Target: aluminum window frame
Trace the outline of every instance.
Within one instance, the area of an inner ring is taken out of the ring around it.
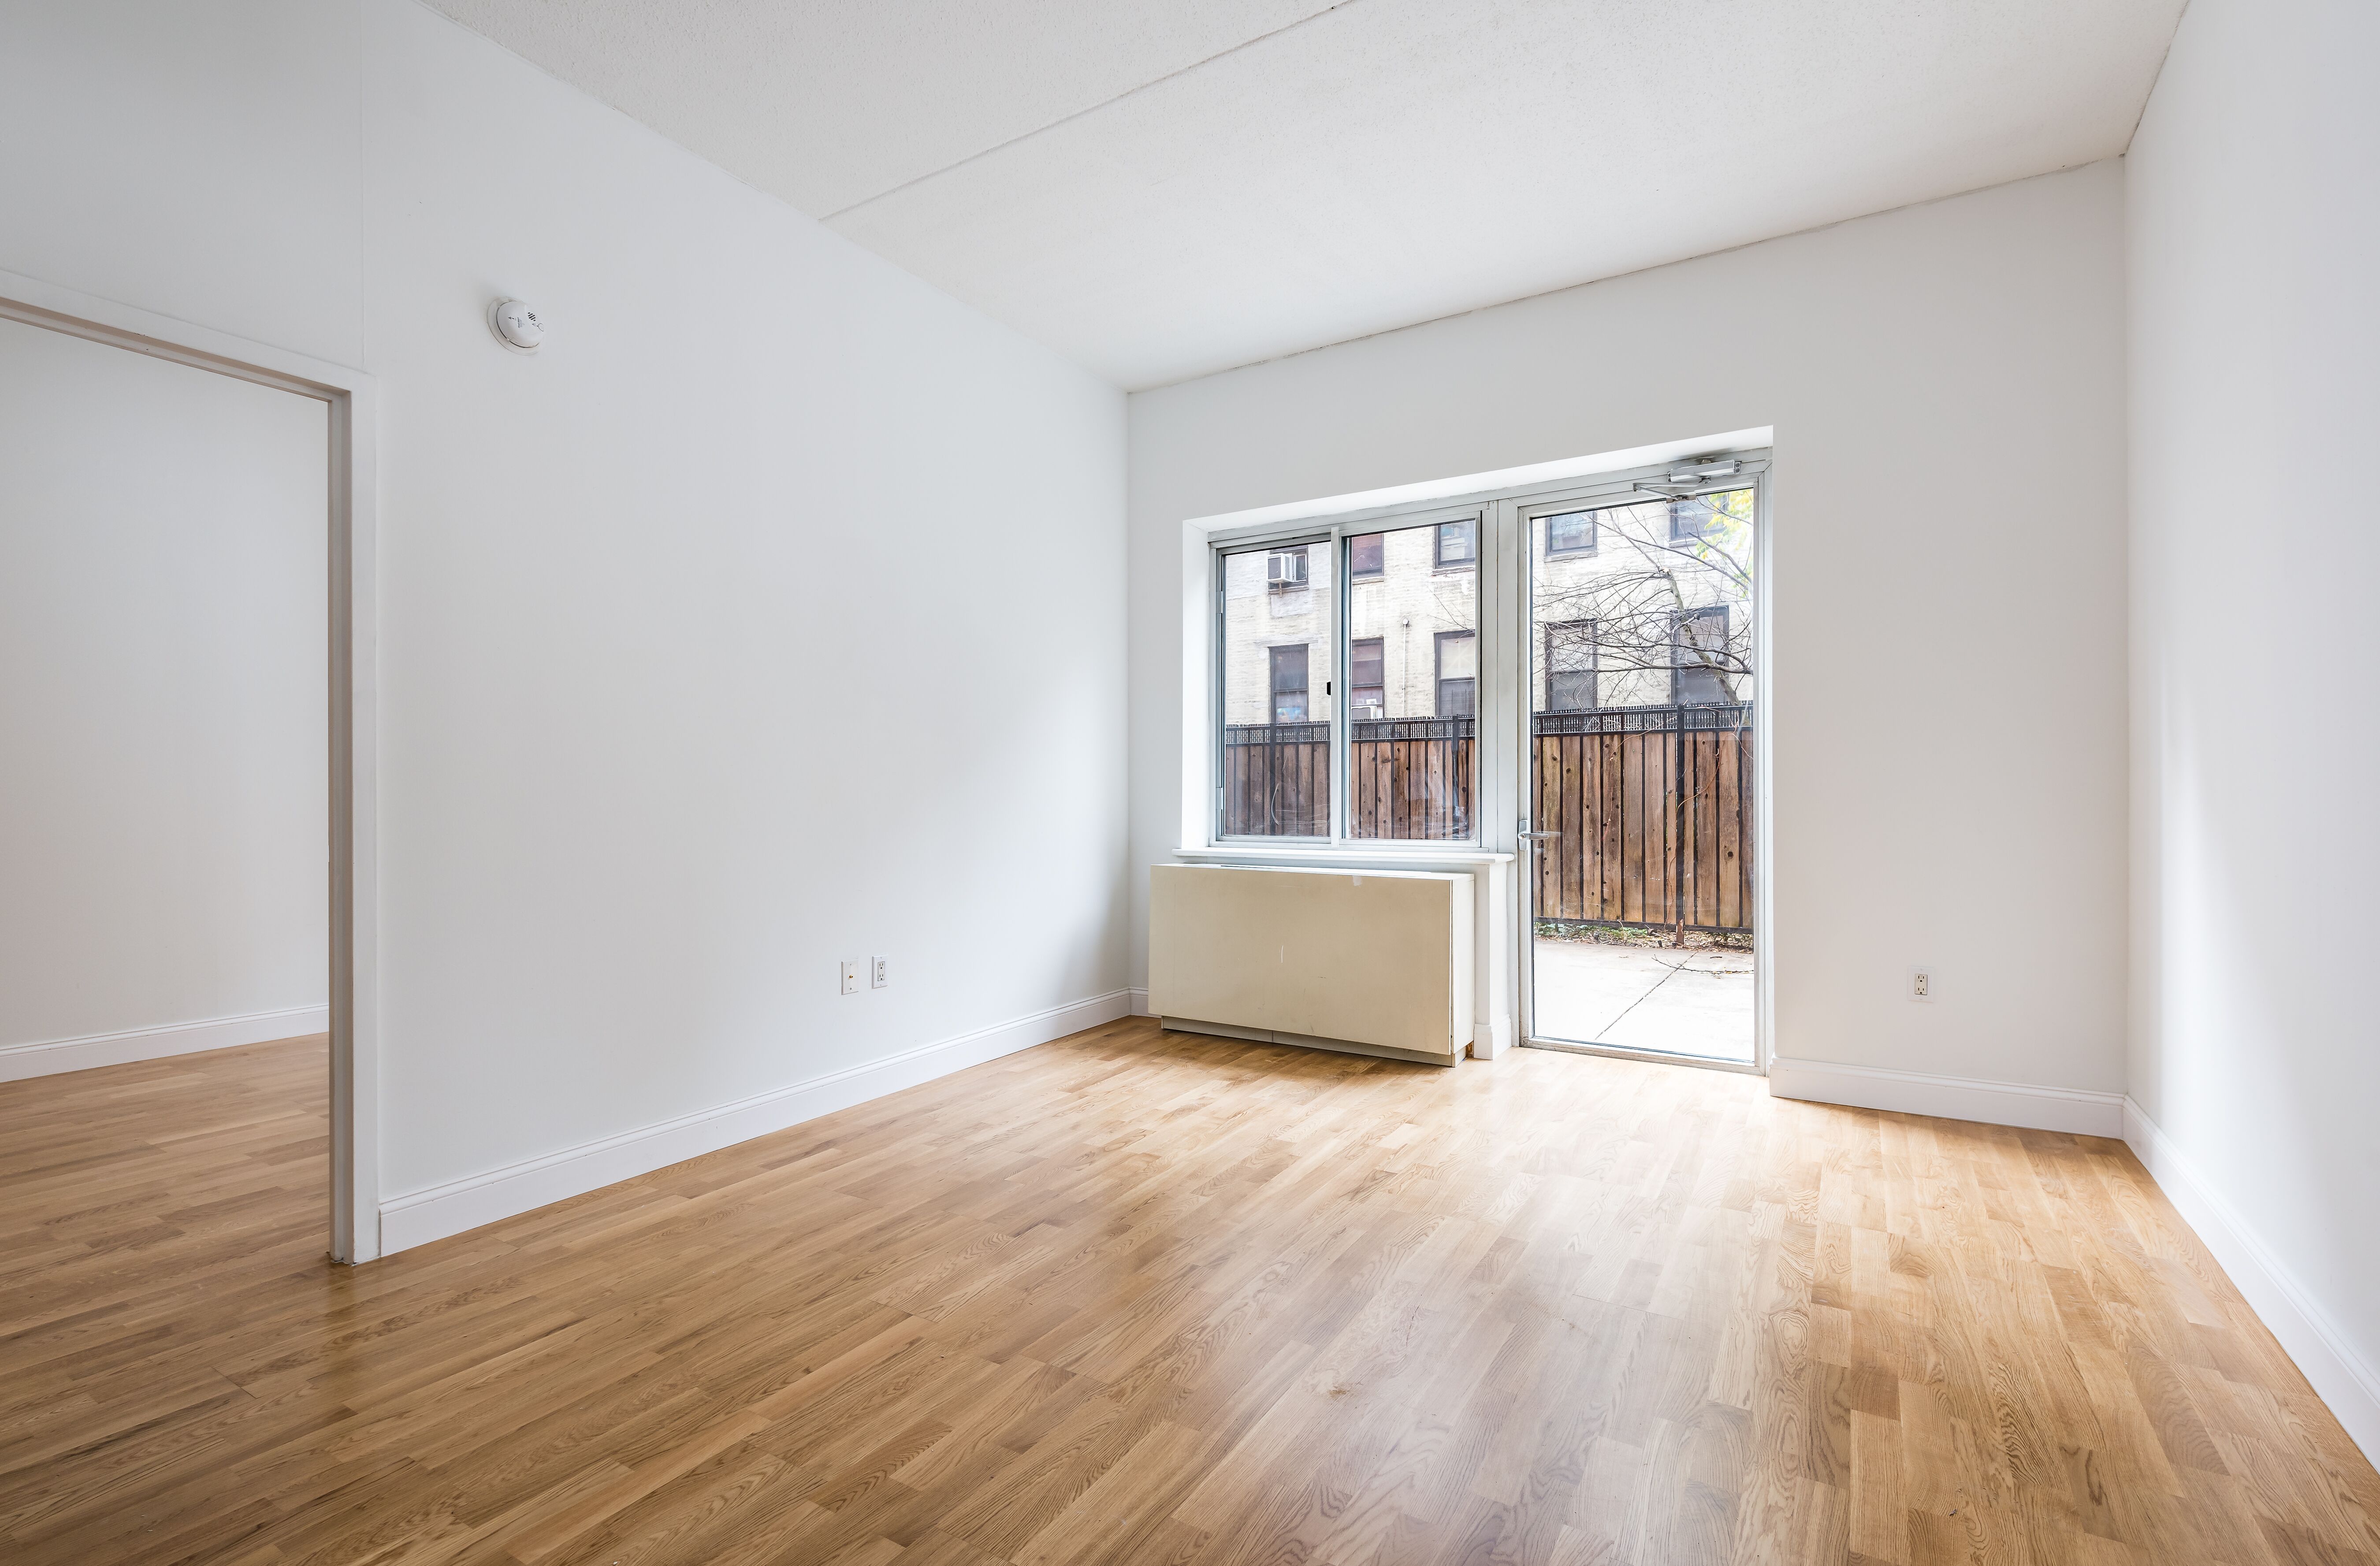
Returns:
[[[1490,658],[1504,655],[1489,633],[1491,583],[1497,576],[1488,541],[1494,536],[1496,494],[1457,500],[1368,508],[1330,518],[1224,530],[1209,535],[1210,633],[1208,743],[1210,752],[1208,842],[1217,847],[1272,844],[1342,851],[1390,849],[1424,856],[1475,857],[1486,844],[1487,797],[1485,758],[1489,743]],[[1475,574],[1474,610],[1477,668],[1474,694],[1474,794],[1470,833],[1463,838],[1397,839],[1351,836],[1352,735],[1350,716],[1353,594],[1357,583],[1383,581],[1386,572],[1354,575],[1350,540],[1358,536],[1430,527],[1432,576]],[[1324,711],[1330,726],[1329,836],[1227,832],[1227,782],[1225,771],[1227,625],[1226,557],[1235,555],[1325,542],[1336,598],[1332,666]],[[1448,567],[1437,564],[1439,526],[1472,523],[1473,559]]]
[[[1735,463],[1733,471],[1695,483],[1694,494],[1754,490],[1753,677],[1754,797],[1754,1050],[1750,1062],[1550,1038],[1538,1034],[1536,1018],[1533,841],[1518,835],[1532,825],[1524,807],[1531,789],[1530,723],[1536,681],[1525,674],[1508,722],[1511,771],[1496,786],[1514,802],[1511,844],[1519,855],[1511,882],[1516,1045],[1766,1076],[1775,1057],[1772,948],[1775,831],[1773,821],[1773,560],[1775,524],[1772,489],[1773,448],[1766,445],[1740,449],[1718,447],[1706,456],[1676,460],[1517,492],[1501,502],[1512,522],[1506,531],[1521,566],[1502,607],[1524,627],[1532,623],[1536,518],[1574,509],[1601,509],[1672,498],[1640,487],[1688,468]]]

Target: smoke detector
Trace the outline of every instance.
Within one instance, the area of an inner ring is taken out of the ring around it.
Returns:
[[[541,319],[533,308],[518,298],[502,298],[492,303],[487,315],[490,328],[500,343],[513,351],[525,354],[535,353],[541,344],[545,330]]]

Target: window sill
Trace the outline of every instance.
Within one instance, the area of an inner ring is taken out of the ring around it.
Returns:
[[[1512,863],[1515,855],[1457,844],[1442,846],[1360,847],[1324,844],[1293,846],[1255,844],[1176,848],[1175,858],[1194,862],[1270,863],[1383,868],[1429,868]]]

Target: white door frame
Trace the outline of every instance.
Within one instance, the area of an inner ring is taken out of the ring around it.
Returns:
[[[340,1263],[363,1263],[380,1255],[376,798],[376,710],[375,389],[371,378],[357,370],[0,270],[0,316],[315,399],[328,407],[329,933],[331,1191],[330,1255]]]

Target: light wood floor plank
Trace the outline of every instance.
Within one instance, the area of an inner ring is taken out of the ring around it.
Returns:
[[[1531,1050],[1451,1071],[1174,1035],[1135,1020],[1087,1033],[356,1270],[322,1260],[322,1041],[296,1040],[0,1086],[0,1549],[10,1563],[495,1563],[499,1566],[1075,1566],[1509,1562],[1571,1566],[1928,1566],[1938,1561],[2038,1566],[2380,1566],[2380,1482],[2127,1150],[2106,1141],[1771,1100],[1754,1078]]]

